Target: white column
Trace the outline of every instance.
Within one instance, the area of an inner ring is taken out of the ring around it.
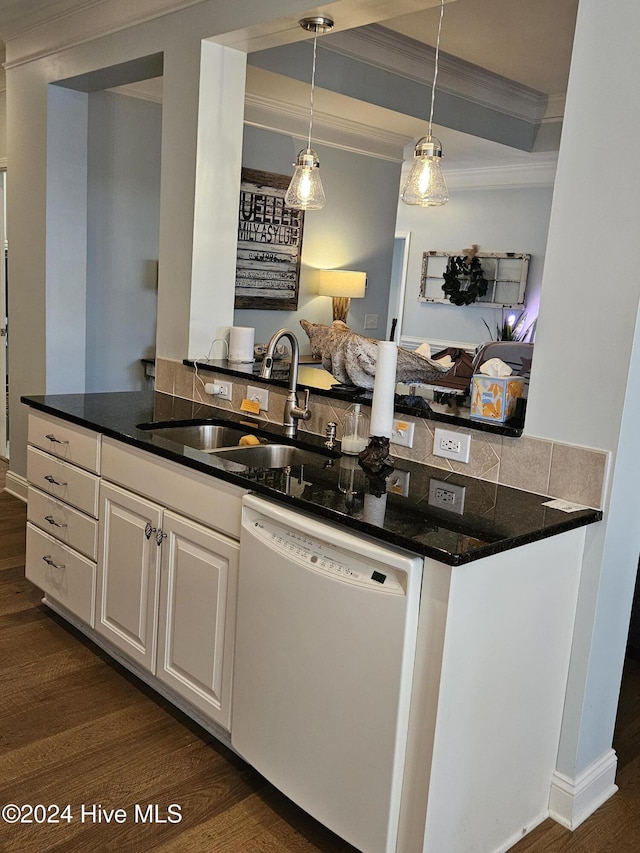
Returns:
[[[202,44],[197,144],[189,340],[189,357],[196,358],[207,355],[213,338],[222,336],[227,328],[233,324],[238,212],[242,151],[246,57],[244,53],[206,41]]]
[[[640,297],[640,278],[633,271],[634,249],[640,229],[640,178],[637,167],[637,140],[640,133],[640,115],[632,107],[639,88],[640,60],[636,35],[640,28],[640,4],[632,0],[604,4],[599,0],[580,0],[545,266],[526,430],[530,434],[611,451],[604,521],[588,529],[556,776],[551,795],[551,811],[557,819],[573,828],[614,791],[615,755],[611,750],[633,586],[640,547],[640,517],[635,493],[638,470],[637,451],[633,446],[640,431],[640,405],[633,385],[640,369],[637,320]]]

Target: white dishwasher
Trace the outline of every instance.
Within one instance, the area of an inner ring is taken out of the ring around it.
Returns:
[[[231,737],[234,748],[276,787],[314,817],[364,853],[390,853],[396,849],[423,559],[407,552],[396,550],[250,494],[243,499]]]

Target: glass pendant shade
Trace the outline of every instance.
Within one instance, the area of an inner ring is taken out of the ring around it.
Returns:
[[[404,185],[401,195],[402,201],[407,204],[421,206],[438,206],[443,205],[449,201],[448,191],[441,167],[442,147],[439,141],[435,137],[427,136],[418,141],[414,151],[414,158],[411,170]]]
[[[295,170],[285,196],[284,202],[289,208],[305,210],[317,210],[325,207],[326,199],[320,176],[319,161],[316,153],[309,147],[299,152],[295,165]]]

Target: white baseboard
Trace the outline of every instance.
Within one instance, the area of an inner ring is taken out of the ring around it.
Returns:
[[[26,478],[16,474],[11,471],[6,472],[5,487],[5,491],[24,502],[27,502],[27,494],[28,484]]]
[[[567,828],[574,830],[619,789],[615,784],[615,777],[617,766],[617,757],[615,751],[611,749],[592,764],[575,779],[566,776],[556,771],[553,776],[549,804],[549,816]]]

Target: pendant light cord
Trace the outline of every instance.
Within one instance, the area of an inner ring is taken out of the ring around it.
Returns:
[[[428,132],[428,138],[432,138],[432,126],[435,98],[436,83],[438,74],[440,40],[443,18],[444,4],[445,0],[441,0],[439,21],[436,44],[434,66],[434,73],[432,85],[431,99]],[[314,54],[314,66],[315,64],[315,52]]]
[[[311,149],[313,118],[314,93],[315,83],[316,61],[318,27],[316,24],[313,46],[313,58],[311,82],[310,101],[310,113],[308,137],[308,149]]]

